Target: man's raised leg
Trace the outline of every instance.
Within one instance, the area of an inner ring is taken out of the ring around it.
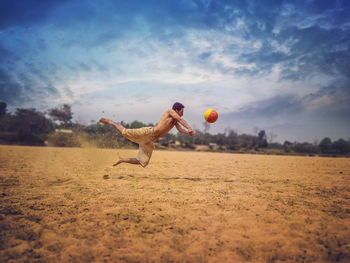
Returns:
[[[122,133],[124,129],[124,126],[118,123],[116,123],[109,119],[105,118],[101,118],[99,121],[102,123],[110,125],[114,127],[120,131]],[[119,158],[119,159],[115,164],[114,162],[113,166],[116,166],[120,164],[121,163],[127,163],[132,164],[141,165],[139,161],[135,158]]]
[[[101,118],[99,121],[99,122],[110,125],[114,127],[120,131],[122,134],[122,132],[124,128],[124,126],[118,123],[116,123],[109,119],[105,118]]]

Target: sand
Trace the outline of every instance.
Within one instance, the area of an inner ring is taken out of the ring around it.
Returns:
[[[136,150],[111,150],[103,149],[0,146],[0,262],[7,262],[316,262],[350,262],[350,159],[335,158],[278,156],[195,152],[155,151],[149,166],[145,168],[126,164],[112,167],[119,154],[123,157],[136,156]]]

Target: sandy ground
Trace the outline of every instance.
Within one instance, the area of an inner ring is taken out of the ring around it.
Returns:
[[[119,155],[126,157],[136,155],[136,150],[110,150],[98,149],[0,146],[0,262],[282,262],[350,262],[350,159],[332,158],[226,154],[219,153],[155,151],[150,164],[147,168],[124,164],[115,168],[111,166]]]

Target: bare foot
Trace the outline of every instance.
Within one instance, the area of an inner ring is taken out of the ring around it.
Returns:
[[[99,122],[107,124],[111,124],[114,122],[112,120],[104,118],[101,118],[99,121]]]
[[[115,163],[114,162],[113,166],[116,166],[120,164],[121,162],[122,164],[122,160],[120,159]]]

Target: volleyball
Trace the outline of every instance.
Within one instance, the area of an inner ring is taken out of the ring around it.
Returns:
[[[207,122],[212,123],[216,122],[216,121],[218,118],[218,113],[213,109],[209,109],[207,110],[206,110],[204,114],[204,118]]]

